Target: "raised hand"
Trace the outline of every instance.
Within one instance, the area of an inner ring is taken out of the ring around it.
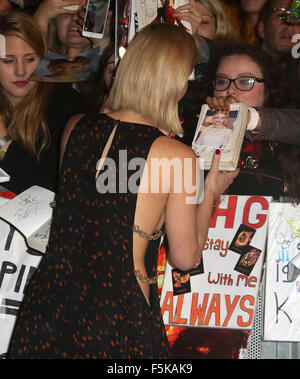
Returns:
[[[65,9],[66,6],[78,5],[79,7],[86,2],[83,0],[44,0],[39,6],[35,12],[34,17],[44,33],[47,37],[49,21],[61,14],[74,14],[78,12],[78,9],[75,10]]]

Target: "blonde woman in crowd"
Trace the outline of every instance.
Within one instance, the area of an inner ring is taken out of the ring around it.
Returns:
[[[232,41],[233,40],[237,40],[237,35],[219,0],[189,0],[188,3],[179,7],[175,11],[174,16],[180,18],[178,19],[189,21],[192,26],[192,33],[213,40],[221,41],[226,40]]]
[[[220,150],[215,154],[213,166],[205,180],[203,201],[199,205],[195,200],[192,205],[187,199],[198,192],[195,187],[189,192],[186,185],[175,188],[173,167],[168,165],[162,170],[151,170],[157,159],[170,162],[176,159],[182,168],[181,173],[185,178],[185,158],[190,162],[189,178],[196,184],[197,161],[191,148],[169,137],[168,134],[182,131],[178,115],[178,102],[184,93],[198,53],[194,40],[183,28],[168,24],[150,24],[139,32],[130,43],[121,61],[108,99],[105,104],[111,113],[73,117],[67,125],[62,141],[62,159],[61,178],[48,248],[44,259],[28,287],[12,338],[8,358],[169,358],[170,352],[160,311],[156,277],[157,256],[161,231],[164,224],[168,236],[170,261],[181,270],[189,270],[196,263],[205,243],[211,215],[216,201],[239,172],[221,173],[218,168]],[[121,172],[128,169],[126,163],[142,165],[136,178],[122,178]],[[126,162],[119,157],[126,152]],[[170,182],[162,180],[170,174]],[[108,158],[102,167],[104,157]]]
[[[44,83],[38,83],[29,79],[45,53],[46,49],[40,29],[31,17],[22,12],[12,11],[12,12],[0,14],[0,34],[4,35],[6,44],[5,57],[0,59],[0,167],[10,175],[11,180],[5,184],[8,189],[16,193],[21,192],[34,184],[55,190],[58,173],[59,147],[61,132],[68,118],[80,109],[85,109],[78,94],[70,88],[64,90],[61,86],[59,92],[56,86]]]

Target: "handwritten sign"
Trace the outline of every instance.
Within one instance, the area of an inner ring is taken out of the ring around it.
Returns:
[[[49,236],[50,224],[53,210],[50,205],[54,198],[54,194],[53,192],[39,186],[33,186],[24,192],[23,192],[8,203],[1,207],[0,208],[0,217],[12,225],[22,233],[26,237],[28,245],[35,249],[45,252],[47,241]]]
[[[300,253],[300,205],[296,206],[286,203],[271,203],[270,208],[267,256],[266,277],[265,308],[264,337],[265,340],[285,341],[295,342],[300,340],[300,274],[291,280],[289,277],[290,261]]]
[[[136,0],[136,6],[138,21],[138,26],[139,30],[143,28],[145,26],[153,21],[157,15],[157,10],[161,5],[160,1],[158,0],[146,0],[142,1],[140,0]]]
[[[0,219],[0,359],[5,358],[18,311],[20,308],[26,286],[37,268],[43,255],[42,253],[29,247],[26,243],[24,236],[14,227],[10,224]],[[13,201],[4,197],[0,197],[0,205],[8,204]]]
[[[181,275],[181,287],[179,287],[173,275],[174,271],[169,262],[166,267],[165,277],[161,295],[161,308],[164,321],[166,325],[181,326],[208,327],[240,329],[251,329],[252,327],[264,256],[266,237],[268,212],[270,197],[240,196],[223,196],[211,220],[210,227],[202,258],[202,268],[192,272],[188,275]]]

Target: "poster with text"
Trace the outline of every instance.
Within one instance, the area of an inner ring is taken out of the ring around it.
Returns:
[[[300,205],[296,206],[288,203],[271,203],[269,215],[269,226],[266,273],[265,304],[264,335],[265,340],[279,341],[300,342]]]
[[[44,254],[36,250],[31,248],[26,244],[24,236],[15,228],[0,218],[0,359],[5,358],[16,319],[24,294],[24,290],[39,264]],[[8,191],[0,190],[0,206],[4,204],[14,197],[12,193]]]
[[[186,272],[181,272],[167,263],[161,297],[161,310],[165,325],[173,326],[223,328],[251,330],[253,322],[257,297],[260,284],[263,264],[267,231],[268,210],[271,197],[246,196],[222,196],[211,220],[208,236],[202,255],[202,259],[198,261],[197,266],[193,270]]]

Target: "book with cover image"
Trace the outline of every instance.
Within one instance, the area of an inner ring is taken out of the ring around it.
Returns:
[[[28,246],[43,253],[45,252],[49,237],[53,209],[51,204],[54,200],[54,192],[39,186],[32,186],[4,204],[0,208],[0,218],[12,225],[24,236],[27,242]]]
[[[232,171],[236,169],[238,162],[243,140],[247,125],[248,111],[247,106],[241,103],[234,104],[231,104],[229,112],[211,111],[206,103],[202,106],[192,145],[193,150],[202,160],[202,169],[209,170],[211,166],[214,153],[216,149],[221,149],[221,157],[219,167],[221,171]]]

